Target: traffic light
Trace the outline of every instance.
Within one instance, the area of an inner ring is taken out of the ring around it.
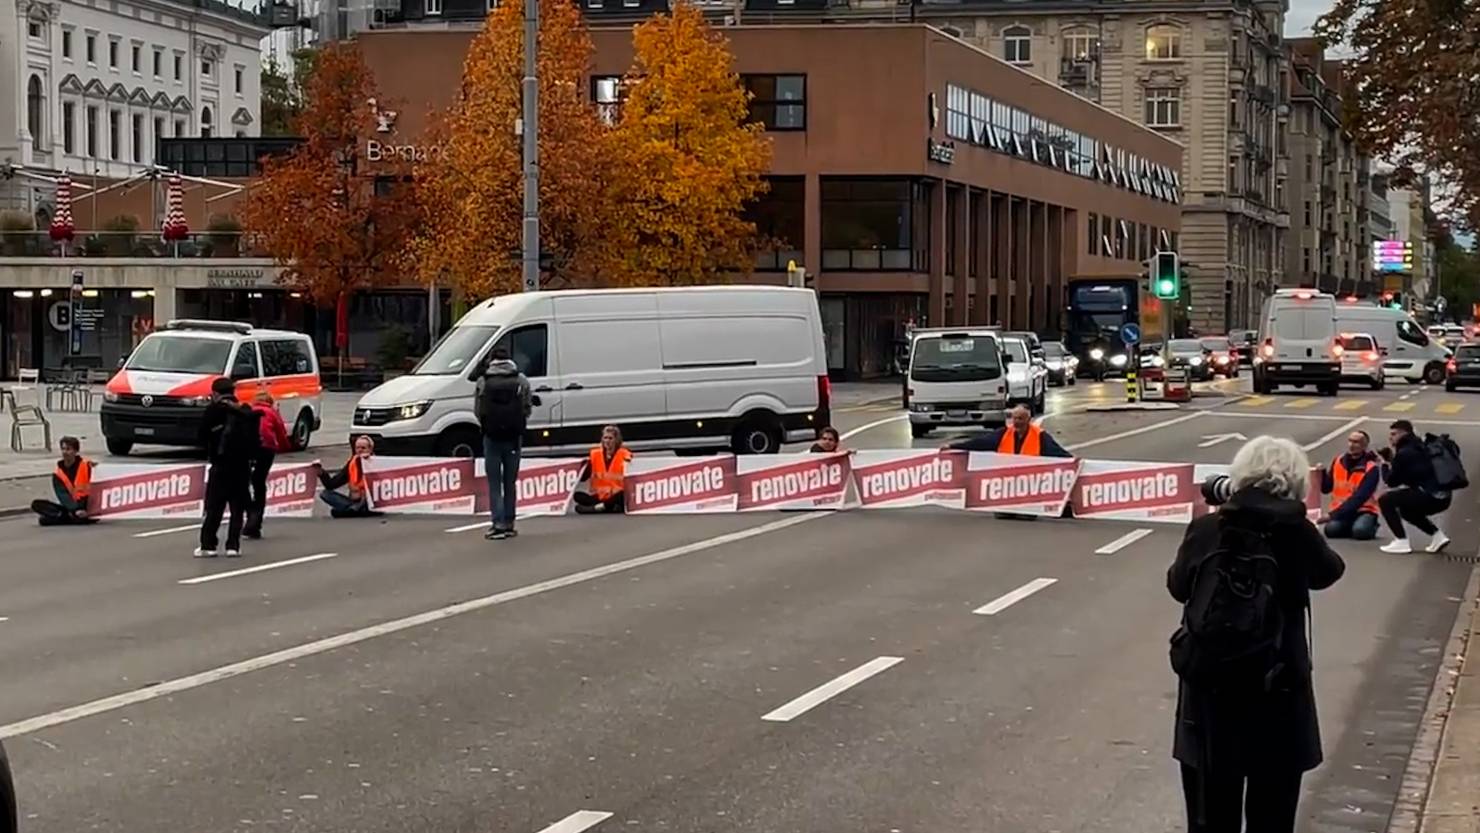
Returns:
[[[1179,256],[1176,252],[1158,251],[1153,257],[1151,271],[1151,294],[1156,298],[1166,300],[1175,300],[1181,296],[1181,282]]]

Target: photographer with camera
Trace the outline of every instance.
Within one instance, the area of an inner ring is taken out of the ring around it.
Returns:
[[[1357,430],[1348,435],[1346,453],[1334,459],[1330,466],[1322,469],[1322,494],[1331,494],[1331,510],[1323,518],[1325,536],[1332,539],[1347,538],[1364,541],[1373,539],[1377,533],[1379,505],[1375,497],[1381,478],[1379,457],[1370,450],[1370,437],[1365,431]]]
[[[1394,540],[1380,548],[1384,553],[1407,554],[1413,551],[1405,532],[1404,520],[1432,537],[1425,551],[1438,554],[1450,543],[1450,539],[1430,518],[1449,509],[1452,494],[1440,485],[1431,457],[1423,442],[1415,435],[1412,423],[1404,418],[1391,423],[1389,436],[1390,446],[1378,452],[1385,462],[1382,469],[1384,480],[1389,488],[1378,500],[1380,510],[1385,521],[1394,534]]]

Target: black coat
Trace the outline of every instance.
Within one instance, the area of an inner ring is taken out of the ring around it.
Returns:
[[[1251,773],[1278,766],[1307,771],[1321,764],[1322,758],[1306,626],[1311,591],[1329,587],[1342,576],[1346,565],[1329,547],[1321,533],[1307,519],[1303,503],[1277,497],[1250,487],[1237,493],[1216,513],[1191,521],[1167,578],[1169,593],[1183,604],[1192,594],[1194,570],[1218,545],[1220,516],[1255,530],[1268,530],[1280,572],[1276,593],[1284,614],[1285,629],[1281,647],[1285,668],[1268,692],[1236,693],[1209,691],[1179,680],[1173,756],[1180,762],[1198,768],[1210,767],[1227,772]]]
[[[1392,488],[1402,487],[1406,486],[1420,490],[1432,496],[1448,494],[1439,489],[1437,479],[1432,462],[1423,443],[1415,436],[1410,434],[1403,437],[1395,448],[1391,460],[1384,467],[1384,478],[1387,485]]]

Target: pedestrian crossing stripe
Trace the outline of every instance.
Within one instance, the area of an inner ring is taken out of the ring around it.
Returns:
[[[1263,395],[1257,395],[1247,398],[1242,404],[1253,406],[1263,406],[1275,401],[1275,397]]]
[[[1357,410],[1368,404],[1369,400],[1353,400],[1347,399],[1333,406],[1333,410],[1342,410],[1346,411]]]
[[[1457,414],[1466,406],[1462,403],[1444,403],[1436,406],[1435,411],[1440,414],[1444,414],[1448,415]]]
[[[1411,402],[1401,402],[1394,402],[1384,407],[1383,410],[1389,412],[1404,412],[1409,411],[1415,408],[1415,403]]]
[[[1299,409],[1309,408],[1316,404],[1320,400],[1313,398],[1299,398],[1287,403],[1284,407],[1288,408]]]

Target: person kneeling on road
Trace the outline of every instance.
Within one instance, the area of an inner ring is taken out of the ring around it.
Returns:
[[[1051,435],[1033,423],[1031,411],[1025,406],[1019,404],[1011,410],[1007,426],[979,436],[951,444],[948,448],[965,451],[983,451],[1030,456],[1067,457],[1073,456],[1053,439]]]
[[[62,454],[51,479],[56,501],[34,500],[31,505],[41,526],[50,526],[94,523],[97,519],[89,517],[86,509],[88,499],[93,463],[80,455],[80,441],[74,436],[63,436],[58,443]]]
[[[623,482],[626,468],[632,457],[631,451],[624,447],[620,430],[616,425],[608,425],[603,428],[600,445],[591,450],[589,458],[580,475],[580,482],[589,482],[589,491],[574,493],[575,511],[580,514],[603,513],[623,513],[625,509]]]
[[[1404,520],[1431,536],[1426,552],[1439,553],[1450,543],[1449,537],[1430,518],[1449,509],[1452,497],[1450,492],[1440,488],[1433,463],[1422,441],[1415,435],[1412,423],[1402,418],[1390,424],[1390,446],[1379,452],[1384,459],[1383,476],[1389,489],[1377,501],[1384,520],[1394,535],[1394,540],[1380,548],[1384,553],[1407,554],[1413,552],[1404,528]]]
[[[841,446],[840,435],[836,428],[828,426],[819,431],[817,442],[810,447],[809,453],[833,453],[844,450]]]
[[[374,456],[374,444],[370,437],[362,435],[354,439],[352,454],[343,468],[331,474],[325,471],[318,460],[313,465],[324,491],[320,495],[320,499],[331,508],[331,518],[373,517],[381,514],[370,509],[364,469],[366,462]],[[347,486],[347,494],[336,491],[342,486]]]
[[[1375,497],[1381,478],[1379,457],[1369,449],[1370,437],[1365,431],[1358,430],[1349,435],[1347,452],[1334,460],[1329,467],[1322,469],[1322,492],[1331,495],[1331,509],[1325,519],[1324,534],[1328,539],[1349,538],[1357,540],[1372,540],[1377,532],[1379,507]]]

